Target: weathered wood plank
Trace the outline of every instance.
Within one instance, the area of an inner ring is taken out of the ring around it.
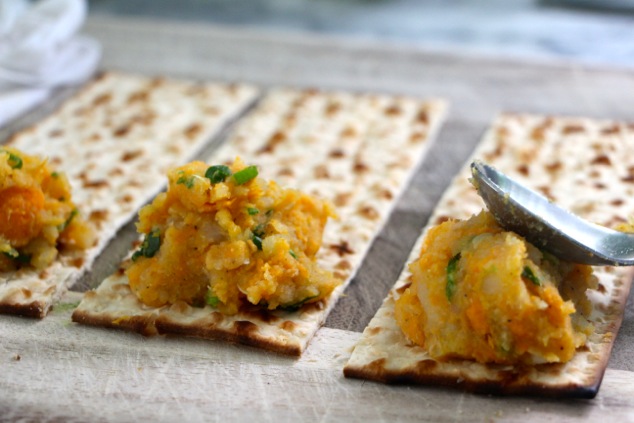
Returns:
[[[592,401],[547,401],[529,398],[498,398],[472,395],[443,389],[384,385],[343,378],[341,370],[360,334],[354,332],[325,328],[320,330],[303,357],[297,360],[244,347],[193,339],[145,338],[138,335],[77,325],[70,322],[71,309],[57,309],[45,320],[39,321],[3,316],[0,320],[0,373],[0,409],[6,410],[1,419],[10,421],[22,418],[41,420],[112,421],[131,420],[172,421],[180,419],[191,421],[241,421],[253,418],[263,422],[306,421],[466,421],[481,420],[536,421],[595,421],[599,419],[622,421],[634,419],[634,372],[608,370],[599,397]],[[79,293],[70,293],[63,303],[73,303],[79,299]]]

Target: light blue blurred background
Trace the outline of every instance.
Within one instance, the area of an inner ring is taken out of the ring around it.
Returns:
[[[92,15],[148,17],[213,23],[288,33],[313,33],[418,46],[425,48],[521,59],[562,60],[602,66],[634,67],[634,0],[444,0],[179,0],[89,0]]]

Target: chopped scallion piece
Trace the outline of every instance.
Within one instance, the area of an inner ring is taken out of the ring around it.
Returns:
[[[20,169],[23,167],[23,163],[22,159],[18,156],[6,150],[0,150],[8,154],[8,164],[14,169]]]
[[[180,176],[176,183],[177,184],[182,184],[186,186],[186,188],[190,189],[193,187],[194,183],[194,177],[192,176],[188,176],[182,175],[184,176]]]
[[[298,259],[298,257],[296,253],[292,250],[289,250],[289,254],[295,259]]]
[[[265,228],[266,224],[259,224],[252,229],[252,233],[260,238],[264,236],[265,232]]]
[[[216,165],[208,168],[205,173],[205,177],[209,179],[212,184],[223,182],[227,177],[231,176],[232,173],[228,166],[224,165]]]
[[[63,232],[70,224],[74,217],[78,214],[78,210],[77,209],[73,209],[70,214],[69,216],[63,224],[58,227],[59,232]]]
[[[248,214],[251,215],[255,215],[259,213],[259,209],[258,209],[254,207],[248,207],[247,210]]]
[[[252,238],[253,243],[254,243],[258,250],[262,250],[262,239],[261,237],[254,234]]]
[[[456,255],[449,260],[447,267],[446,290],[446,296],[450,302],[456,290],[457,278],[457,271],[458,263],[461,257],[461,253],[457,253]]]
[[[7,252],[3,252],[4,255],[18,263],[23,264],[29,264],[31,260],[32,256],[27,254],[22,254],[17,251],[18,250],[13,249]]]
[[[205,297],[205,303],[210,306],[214,308],[216,308],[220,302],[220,299],[216,296],[213,295],[209,292],[208,291]]]
[[[145,238],[140,247],[132,256],[132,260],[135,261],[140,257],[144,257],[149,258],[153,257],[158,251],[160,247],[160,231],[157,229],[153,229],[150,233],[145,236]]]
[[[237,185],[241,185],[246,183],[258,176],[258,171],[256,166],[249,166],[237,172],[233,176],[235,181]]]
[[[529,266],[525,266],[522,272],[521,277],[531,282],[535,285],[538,286],[542,286],[541,282],[530,267]]]

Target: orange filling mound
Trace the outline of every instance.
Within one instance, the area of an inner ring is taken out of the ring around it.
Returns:
[[[244,165],[238,158],[231,166],[209,166],[201,162],[193,162],[168,172],[169,185],[167,192],[158,195],[152,203],[141,210],[137,229],[146,237],[126,272],[132,290],[143,303],[157,307],[182,301],[192,305],[208,304],[226,314],[235,314],[243,304],[255,304],[271,309],[282,308],[293,311],[306,303],[318,301],[328,296],[340,282],[317,265],[315,256],[321,245],[322,233],[329,217],[335,216],[330,204],[295,190],[281,188],[274,182],[258,178],[256,167]]]
[[[26,266],[32,266],[38,269],[46,268],[57,256],[61,249],[84,249],[93,245],[96,239],[94,229],[79,214],[71,198],[70,186],[64,174],[51,171],[46,161],[34,156],[29,156],[13,148],[1,147],[0,155],[0,271],[11,271]]]
[[[424,347],[433,358],[465,358],[484,363],[523,363],[566,362],[572,358],[577,348],[584,345],[593,328],[586,319],[591,311],[591,305],[585,294],[587,289],[596,287],[597,280],[592,274],[592,267],[563,262],[537,249],[515,233],[504,231],[487,211],[464,221],[448,221],[430,229],[427,234],[419,258],[410,265],[412,284],[396,301],[395,316],[399,325],[410,341]]]

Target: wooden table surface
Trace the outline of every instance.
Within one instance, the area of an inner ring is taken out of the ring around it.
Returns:
[[[331,39],[268,34],[228,28],[150,20],[90,18],[84,30],[101,41],[104,51],[102,67],[154,75],[256,83],[264,87],[290,86],[406,94],[422,97],[444,97],[451,102],[448,119],[438,138],[348,290],[301,359],[295,360],[243,347],[190,339],[143,338],[137,335],[78,326],[69,322],[70,311],[61,308],[42,321],[0,316],[0,419],[120,421],[150,419],[154,421],[243,420],[254,418],[263,421],[389,421],[558,421],[587,420],[634,421],[634,308],[631,297],[599,396],[592,401],[555,401],[527,398],[492,398],[433,388],[388,386],[343,378],[341,370],[353,345],[398,276],[411,247],[445,187],[470,154],[492,118],[500,111],[577,115],[634,121],[634,74],[623,70],[593,69],[562,63],[527,63],[435,53],[408,48]],[[95,285],[113,269],[134,235],[133,226],[128,224],[77,288],[78,292]],[[69,91],[61,91],[55,100],[0,132],[0,139],[48,113]],[[71,292],[65,302],[77,301],[81,294]]]

